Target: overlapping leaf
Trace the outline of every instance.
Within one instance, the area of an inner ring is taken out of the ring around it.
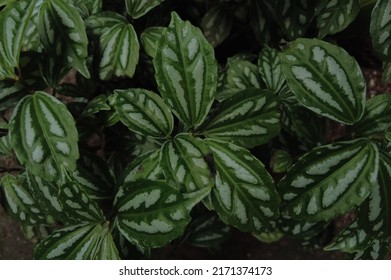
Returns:
[[[42,4],[39,15],[38,29],[41,39],[41,41],[47,52],[56,57],[64,64],[75,68],[84,76],[87,78],[91,77],[86,64],[86,58],[88,54],[87,46],[88,42],[84,23],[78,11],[74,6],[63,0],[47,0]]]
[[[139,50],[140,48],[136,32],[131,24],[126,24],[118,23],[101,35],[100,40],[101,58],[99,66],[99,77],[103,80],[107,80],[113,77],[113,76],[118,77],[124,76],[133,77],[137,65],[139,60]]]
[[[173,12],[170,24],[164,33],[158,44],[158,50],[154,59],[154,65],[156,72],[156,79],[160,93],[167,104],[170,108],[182,122],[188,126],[198,126],[202,123],[209,111],[214,99],[217,82],[217,65],[214,55],[214,50],[203,36],[201,31],[193,26],[187,21],[182,21],[177,14]]]
[[[158,138],[164,138],[170,135],[173,129],[173,117],[169,109],[163,101],[160,96],[150,91],[142,89],[129,89],[127,90],[115,90],[115,96],[112,103],[119,116],[122,123],[123,123],[131,130],[142,135]]]
[[[87,105],[83,112],[82,116],[86,116],[93,115],[101,111],[107,111],[111,110],[111,107],[108,105],[107,100],[108,99],[107,96],[102,94],[103,95],[99,95],[92,99]]]
[[[323,221],[328,221],[360,204],[366,199],[376,183],[378,172],[379,155],[377,147],[373,144],[364,139],[359,140],[340,142],[316,148],[303,156],[289,169],[287,175],[279,182],[279,189],[284,202],[284,211],[294,219],[305,220],[309,222]]]
[[[262,80],[261,76],[258,71],[258,67],[254,64],[248,61],[239,59],[232,59],[232,58],[228,60],[227,81],[230,87],[237,89],[242,90],[250,88],[264,88],[264,84]]]
[[[206,188],[189,194],[182,194],[175,188],[161,181],[140,180],[124,184],[120,188],[114,203],[117,210],[117,225],[120,231],[129,241],[138,246],[150,248],[162,246],[181,235],[190,220],[189,211],[210,192],[210,188]]]
[[[319,38],[323,38],[325,36],[329,34],[334,34],[339,32],[345,29],[356,17],[360,10],[360,1],[358,0],[337,1],[321,0],[317,5],[322,7],[317,16],[316,20],[319,31]]]
[[[27,26],[33,12],[37,4],[41,2],[37,0],[30,1],[26,0],[8,4],[5,9],[0,12],[0,30],[2,30],[0,37],[0,81],[7,78],[12,79],[16,79],[18,75],[14,72],[15,68],[19,68],[19,57]]]
[[[56,231],[43,240],[36,246],[34,255],[35,259],[58,259],[62,260],[66,259],[81,260],[106,259],[119,259],[118,252],[112,239],[111,233],[109,232],[108,223],[102,224],[82,224],[68,227]]]
[[[141,42],[143,46],[145,51],[150,57],[154,58],[156,54],[157,50],[157,45],[165,29],[165,27],[160,27],[154,26],[156,27],[152,27],[145,29],[141,35]]]
[[[211,164],[213,164],[210,150],[206,144],[200,139],[188,134],[178,134],[173,141],[167,142],[162,147],[160,159],[160,165],[164,173],[166,178],[171,185],[175,186],[182,191],[192,192],[206,187],[211,188],[214,184],[214,176]]]
[[[267,0],[250,0],[250,21],[253,31],[258,42],[262,44],[269,44],[272,40],[274,31],[277,26],[275,26],[273,18],[274,16],[274,8],[273,10],[274,3]]]
[[[223,4],[221,4],[211,9],[206,13],[202,19],[201,23],[201,27],[204,31],[204,35],[211,45],[215,47],[222,43],[229,35],[231,31],[233,24],[233,16],[228,8]]]
[[[117,13],[110,11],[105,11],[92,15],[86,19],[85,24],[87,28],[88,32],[96,36],[101,36],[114,26],[121,23],[123,24],[127,24],[126,18],[122,16]]]
[[[10,123],[10,131],[11,143],[20,162],[28,168],[31,172],[48,180],[53,181],[59,178],[60,172],[62,166],[72,172],[76,166],[76,161],[79,156],[77,141],[78,141],[78,135],[73,118],[63,103],[44,92],[37,92],[32,95],[27,96],[21,100],[13,113]]]
[[[10,174],[2,176],[1,181],[2,189],[8,206],[10,210],[11,215],[23,224],[35,225],[38,224],[47,224],[47,216],[38,203],[34,199],[29,190],[26,186],[25,182],[20,178],[14,176]]]
[[[298,1],[292,0],[277,0],[275,8],[276,14],[276,18],[282,30],[289,40],[292,40],[304,36],[311,22],[314,15],[316,1],[308,0],[302,0]]]
[[[272,177],[268,173],[261,162],[254,157],[249,151],[233,144],[224,141],[205,139],[213,154],[216,170],[216,184],[212,191],[212,202],[215,210],[226,224],[236,227],[243,231],[249,231],[259,233],[269,229],[278,215],[279,199]]]
[[[363,117],[359,122],[349,129],[352,134],[356,135],[365,136],[369,136],[373,134],[380,134],[384,133],[389,126],[391,122],[391,94],[382,94],[373,97],[367,101],[365,111]]]
[[[263,144],[267,142],[278,134],[280,129],[279,120],[279,115],[276,96],[270,90],[262,90],[251,88],[235,94],[232,98],[222,101],[220,107],[216,110],[215,114],[207,124],[204,133],[207,137],[231,141],[244,147],[251,148]]]
[[[359,121],[364,111],[366,89],[366,85],[361,71],[356,61],[341,48],[317,39],[296,39],[281,55],[282,69],[287,81],[289,87],[296,96],[302,105],[319,114],[345,124],[352,124]]]
[[[125,0],[126,8],[126,9],[128,13],[132,18],[136,19],[144,15],[152,9],[162,3],[165,0],[152,0],[148,1],[142,0]]]
[[[379,260],[384,259],[389,252],[390,246],[391,245],[389,241],[388,241],[376,239],[371,243],[371,245],[364,250],[355,253],[351,255],[352,259],[359,260],[357,259],[364,260]]]
[[[260,53],[258,60],[258,69],[261,75],[261,77],[265,83],[267,88],[271,90],[276,93],[280,91],[283,86],[285,79],[282,73],[280,60],[277,50],[267,47],[265,47]]]
[[[391,2],[387,0],[378,0],[372,12],[371,17],[370,32],[372,39],[373,44],[375,48],[382,57],[388,61],[391,61]]]

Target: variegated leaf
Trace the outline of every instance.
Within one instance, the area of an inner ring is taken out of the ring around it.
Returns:
[[[83,19],[87,18],[91,15],[98,13],[102,10],[103,0],[71,0],[71,2],[79,11],[79,12]]]
[[[227,81],[230,87],[238,89],[243,90],[250,88],[264,88],[264,84],[262,80],[261,76],[258,71],[258,67],[254,64],[248,61],[244,60],[232,59],[228,59]]]
[[[155,26],[156,27],[151,27],[144,30],[140,37],[141,41],[142,44],[146,53],[152,58],[154,58],[156,54],[157,50],[157,46],[160,39],[165,29],[165,27],[161,27]]]
[[[99,66],[99,77],[103,80],[108,80],[113,77],[119,77],[124,76],[133,77],[137,65],[139,60],[139,51],[140,47],[136,32],[131,24],[126,24],[118,23],[106,31],[100,38],[100,42],[101,58]]]
[[[220,221],[220,219],[215,215],[212,216],[208,215],[199,217],[193,222],[189,225],[189,235],[186,241],[190,243],[191,245],[199,247],[214,247],[219,245],[225,241],[229,238],[231,232],[231,228]]]
[[[391,2],[387,0],[378,0],[373,10],[371,15],[370,32],[375,50],[385,59],[388,61],[391,61]]]
[[[126,8],[127,11],[130,16],[134,19],[136,19],[144,15],[150,11],[152,9],[157,6],[161,4],[164,0],[125,0]]]
[[[216,184],[212,191],[212,201],[214,209],[219,215],[223,222],[246,232],[262,233],[266,230],[270,229],[278,215],[279,202],[280,200],[278,195],[272,178],[265,168],[263,164],[257,159],[247,150],[228,142],[216,140],[206,139],[205,141],[211,149],[214,159],[216,171]]]
[[[201,23],[201,27],[204,31],[204,35],[210,44],[215,47],[222,43],[229,35],[233,26],[233,16],[228,8],[223,4],[221,4],[209,10],[203,17]]]
[[[360,139],[352,141],[340,142],[316,148],[303,156],[289,169],[287,174],[279,183],[279,189],[284,202],[283,208],[286,213],[294,219],[303,220],[310,222],[323,221],[327,221],[347,212],[355,206],[359,205],[366,199],[376,183],[378,172],[379,155],[377,147],[373,144],[364,139]]]
[[[58,57],[64,65],[70,66],[76,68],[85,78],[90,78],[90,74],[86,64],[86,58],[88,54],[87,46],[88,42],[84,23],[78,11],[74,6],[63,0],[47,0],[42,4],[39,15],[38,29],[41,39],[41,41],[47,52],[51,54],[51,56]]]
[[[276,14],[276,18],[282,30],[289,40],[293,40],[300,37],[304,37],[305,34],[311,22],[314,15],[316,1],[310,0],[277,0],[275,8]]]
[[[316,236],[325,229],[328,223],[322,222],[315,222],[299,221],[285,216],[281,216],[278,222],[279,229],[283,232],[292,236],[296,238],[299,238],[303,240],[307,240],[312,238]]]
[[[101,111],[107,111],[111,110],[111,107],[108,105],[107,100],[107,96],[103,94],[101,94],[92,99],[86,106],[82,115],[83,117],[96,114],[97,113]]]
[[[261,44],[269,44],[274,36],[274,30],[278,27],[276,27],[273,19],[274,15],[274,3],[268,0],[250,0],[250,21],[256,40]]]
[[[384,63],[383,66],[382,79],[381,79],[383,84],[387,84],[391,82],[391,62],[386,62],[388,63]]]
[[[274,173],[279,173],[286,172],[288,168],[292,165],[292,158],[288,152],[284,150],[280,149],[276,149],[273,153],[270,163],[271,168]]]
[[[126,18],[117,13],[110,11],[105,11],[92,15],[86,19],[85,24],[89,34],[91,34],[97,36],[101,36],[114,26],[121,23],[123,24],[127,24],[127,22]]]
[[[19,161],[28,168],[31,172],[48,180],[53,181],[58,179],[62,166],[66,168],[70,171],[74,170],[76,166],[76,161],[79,156],[77,141],[78,141],[78,135],[73,118],[63,103],[44,92],[37,92],[22,99],[14,111],[10,123],[10,141]]]
[[[375,134],[383,134],[390,124],[391,122],[391,94],[381,94],[371,98],[367,101],[365,110],[363,118],[357,123],[353,126],[349,128],[349,132],[353,135],[365,136],[369,136]]]
[[[346,51],[339,47],[317,39],[297,39],[281,54],[282,70],[286,78],[289,87],[296,96],[302,105],[315,112],[321,115],[345,124],[352,124],[359,121],[364,111],[365,104],[366,86],[363,75],[357,62]]]
[[[244,147],[251,148],[266,143],[277,135],[280,130],[279,119],[280,117],[277,105],[277,98],[270,90],[262,90],[251,88],[238,93],[232,97],[221,102],[220,106],[207,124],[204,130],[204,134],[208,137],[230,141],[235,143]]]
[[[343,30],[355,19],[358,14],[360,10],[360,0],[355,0],[339,1],[335,0],[331,1],[327,0],[322,0],[317,4],[322,7],[317,15],[316,20],[319,33],[318,37],[322,38],[327,35],[337,33]]]
[[[15,68],[19,68],[19,57],[28,24],[34,9],[38,5],[43,2],[39,0],[22,0],[13,3],[9,3],[0,13],[0,30],[2,30],[0,37],[0,80],[7,79],[17,79],[17,75],[15,72]]]
[[[154,181],[141,179],[130,183],[126,183],[121,186],[114,202],[117,212],[117,226],[120,231],[129,241],[138,246],[150,248],[159,247],[182,235],[186,226],[190,220],[189,211],[206,196],[210,193],[210,188],[205,188],[196,192],[185,194],[180,193],[177,189],[161,181]]]
[[[1,179],[0,183],[8,206],[10,211],[11,215],[21,223],[30,225],[43,224],[48,224],[46,212],[42,210],[40,205],[35,201],[28,188],[26,188],[26,182],[20,177],[16,177],[10,174],[5,174]]]
[[[0,155],[12,156],[12,148],[10,143],[9,134],[6,135],[1,137],[0,138]]]
[[[166,178],[171,185],[182,191],[192,192],[204,188],[211,188],[214,184],[214,172],[213,159],[210,151],[207,145],[199,138],[194,137],[190,134],[178,134],[173,141],[166,142],[161,149],[160,164]]]
[[[65,260],[63,259],[80,260],[107,259],[119,259],[118,252],[113,242],[108,223],[104,223],[102,224],[80,224],[64,228],[56,231],[44,239],[36,246],[34,255],[35,259],[56,259]]]
[[[114,90],[115,96],[113,99],[112,103],[116,111],[118,112],[121,122],[127,126],[131,130],[144,136],[148,136],[156,138],[165,138],[169,136],[173,129],[173,117],[169,109],[160,96],[153,92],[142,89],[128,89],[126,90]]]
[[[151,151],[139,156],[128,165],[123,172],[122,179],[119,184],[126,183],[140,179],[147,179],[155,181],[164,179],[164,174],[159,162],[160,160],[160,149]]]
[[[364,250],[355,253],[351,255],[352,259],[359,260],[380,260],[385,258],[388,253],[389,255],[390,245],[391,245],[389,240],[382,240],[376,239],[372,241],[371,245]]]
[[[108,164],[101,158],[93,154],[87,153],[82,153],[80,158],[77,162],[77,166],[75,171],[71,175],[74,181],[78,183],[88,195],[92,199],[98,199],[96,200],[107,199],[113,197],[113,193],[115,184],[114,180],[110,172]]]
[[[261,77],[265,83],[267,88],[271,90],[277,94],[282,88],[284,84],[285,80],[281,70],[281,66],[280,59],[278,53],[275,49],[270,48],[266,46],[260,53],[258,60],[258,69],[261,75]]]
[[[156,73],[156,79],[160,93],[167,104],[170,108],[181,121],[188,126],[199,126],[203,121],[207,115],[214,100],[215,92],[217,84],[217,65],[214,55],[214,51],[202,34],[201,30],[192,26],[190,22],[181,20],[177,14],[173,11],[169,27],[165,31],[161,39],[158,44],[158,50],[154,59],[154,65]]]

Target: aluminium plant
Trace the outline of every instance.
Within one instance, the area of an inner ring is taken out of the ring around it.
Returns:
[[[391,45],[391,1],[259,0],[235,1],[115,0],[2,0],[0,4],[0,125],[1,203],[36,243],[34,255],[35,259],[114,259],[148,257],[154,248],[187,243],[203,247],[215,247],[226,240],[233,228],[253,235],[263,241],[276,242],[284,235],[293,236],[308,246],[323,246],[325,250],[338,250],[355,259],[381,259],[388,253],[391,233],[391,94],[382,94],[366,99],[366,81],[358,62],[338,44],[338,34],[351,26],[360,13],[371,13],[368,26],[374,49],[384,62],[384,81],[390,81]],[[355,217],[326,244],[320,244],[318,237],[328,232],[337,219],[345,214]],[[335,126],[344,127],[345,134],[330,137],[330,129]]]

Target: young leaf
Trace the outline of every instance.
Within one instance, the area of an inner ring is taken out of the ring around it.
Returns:
[[[297,39],[281,54],[282,70],[286,78],[289,87],[296,96],[302,105],[315,112],[321,115],[345,124],[352,124],[359,121],[364,111],[365,104],[366,84],[362,73],[356,61],[340,47],[325,42],[317,39]]]
[[[108,80],[114,76],[119,77],[124,76],[133,77],[137,65],[139,60],[139,50],[140,48],[136,33],[132,25],[119,23],[108,29],[100,38],[101,59],[99,66],[99,77],[103,80]]]
[[[169,109],[160,97],[156,93],[142,89],[130,89],[126,90],[114,90],[115,95],[112,103],[116,111],[118,112],[121,122],[127,126],[131,130],[142,135],[158,138],[165,138],[169,136],[173,129],[173,117]]]
[[[267,88],[271,90],[276,93],[280,91],[285,81],[285,79],[282,73],[281,68],[280,59],[278,53],[275,49],[270,48],[266,46],[267,47],[263,48],[259,55],[258,62],[258,69],[261,75],[261,77],[265,83]]]
[[[237,59],[232,59],[232,58],[228,60],[227,81],[230,87],[235,88],[241,90],[252,88],[264,88],[264,85],[262,81],[261,76],[258,71],[258,69],[256,65],[248,61]]]
[[[391,94],[381,94],[371,98],[367,101],[365,110],[363,118],[357,123],[353,126],[349,128],[350,132],[355,135],[365,136],[369,136],[373,134],[377,134],[384,133],[386,129],[387,129],[391,122]]]
[[[160,164],[166,178],[171,185],[175,186],[182,191],[192,192],[206,187],[211,188],[214,184],[213,166],[209,166],[212,162],[211,153],[207,145],[201,139],[194,137],[190,134],[178,134],[173,141],[166,142],[161,149]]]
[[[279,189],[284,202],[284,211],[294,219],[305,220],[309,222],[323,221],[328,221],[360,204],[366,199],[376,183],[378,173],[379,161],[379,155],[377,147],[373,144],[364,139],[360,139],[352,141],[340,142],[316,148],[303,156],[289,169],[287,174],[279,183]]]
[[[261,233],[270,228],[274,221],[278,217],[279,198],[272,178],[266,170],[263,164],[258,160],[247,150],[228,142],[216,140],[206,139],[205,141],[210,148],[213,154],[216,170],[216,185],[212,192],[212,201],[214,209],[219,215],[223,222],[244,231],[249,231],[257,233]]]
[[[38,29],[41,39],[41,41],[47,52],[56,57],[65,65],[76,68],[84,77],[89,78],[90,74],[86,64],[86,58],[88,54],[87,46],[88,42],[84,23],[78,11],[74,6],[63,0],[47,0],[42,4],[39,16]]]
[[[175,188],[163,182],[140,179],[136,181],[124,184],[121,186],[114,202],[118,214],[116,219],[118,228],[123,235],[131,242],[136,245],[149,248],[159,247],[182,235],[186,226],[190,222],[190,217],[189,213],[193,206],[200,202],[210,192],[210,188],[205,188],[189,194],[182,194]]]
[[[207,137],[224,140],[231,141],[244,147],[251,148],[266,143],[280,132],[279,118],[279,114],[277,106],[277,98],[271,91],[252,88],[239,92],[232,97],[223,101],[211,119],[207,124],[204,133]]]
[[[355,19],[358,14],[360,10],[360,1],[358,0],[336,1],[322,0],[317,4],[322,7],[321,11],[317,15],[316,20],[319,33],[318,37],[321,38],[329,34],[334,34],[339,32],[343,30]]]
[[[142,0],[125,0],[126,8],[127,11],[130,16],[134,19],[136,19],[144,15],[152,9],[157,6],[161,4],[164,0],[152,0],[148,1]]]
[[[215,47],[222,43],[229,35],[233,26],[233,16],[228,8],[223,4],[221,4],[209,10],[203,17],[201,23],[201,27],[204,31],[204,35],[210,44]]]
[[[0,80],[7,79],[17,79],[17,74],[14,72],[15,68],[19,68],[19,57],[28,24],[34,9],[36,8],[37,0],[22,0],[17,2],[8,4],[5,9],[0,12],[0,30],[2,30],[0,37]]]
[[[34,255],[35,259],[58,259],[62,260],[66,259],[81,260],[106,259],[119,259],[118,252],[112,240],[111,234],[108,230],[108,223],[103,224],[81,224],[64,228],[56,231],[44,239],[36,246]]]
[[[181,121],[188,126],[199,126],[203,121],[207,115],[214,100],[216,85],[217,87],[217,65],[214,55],[214,50],[203,36],[201,31],[193,26],[187,21],[182,21],[177,14],[173,11],[169,27],[167,28],[158,44],[158,50],[154,59],[154,65],[156,73],[156,79],[160,93],[167,104],[170,108]]]
[[[141,42],[143,46],[146,53],[152,58],[154,58],[156,54],[158,42],[159,42],[165,29],[165,27],[160,27],[154,26],[156,27],[151,27],[144,30],[140,37],[141,38]]]
[[[20,177],[16,177],[10,174],[5,174],[1,179],[1,184],[7,204],[13,217],[23,224],[35,225],[36,224],[47,224],[47,216],[38,203],[34,199],[31,194],[29,189],[25,187],[25,183]]]
[[[76,161],[79,156],[77,141],[78,141],[78,135],[73,118],[62,102],[44,92],[37,92],[22,99],[14,111],[10,123],[10,141],[20,163],[26,166],[31,172],[48,180],[53,181],[59,178],[62,165],[69,171],[73,171],[76,166]]]
[[[114,26],[121,23],[123,24],[127,24],[127,22],[126,18],[122,16],[117,13],[109,11],[104,11],[99,13],[92,15],[86,19],[85,24],[87,28],[89,35],[90,33],[93,35],[97,36],[101,36]]]
[[[101,111],[107,111],[111,110],[111,108],[107,103],[107,96],[103,94],[101,94],[92,99],[87,105],[82,115],[83,117],[93,115]]]
[[[299,37],[303,37],[305,34],[311,22],[314,15],[316,1],[310,0],[302,0],[298,1],[290,0],[277,0],[277,2],[274,10],[276,11],[276,18],[282,30],[289,40],[293,40]]]
[[[373,10],[371,15],[370,32],[372,40],[374,47],[382,57],[388,61],[391,61],[391,2],[387,0],[378,0]]]

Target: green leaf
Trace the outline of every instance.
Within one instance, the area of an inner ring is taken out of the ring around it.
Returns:
[[[16,177],[10,174],[5,174],[1,179],[0,183],[2,187],[4,193],[5,199],[10,210],[11,215],[21,223],[30,225],[43,224],[47,224],[47,216],[38,203],[34,199],[31,194],[29,189],[25,187],[26,185],[24,180],[20,177]]]
[[[123,172],[123,180],[120,180],[120,184],[129,182],[134,181],[138,179],[147,179],[155,181],[164,179],[164,174],[159,162],[160,160],[160,154],[161,150],[159,149],[157,150],[151,151],[139,156],[128,165]]]
[[[10,122],[10,141],[20,163],[29,168],[31,172],[48,180],[53,181],[59,179],[60,172],[62,166],[72,172],[76,166],[76,161],[79,156],[77,141],[78,141],[78,135],[73,118],[62,102],[44,92],[36,92],[36,93],[23,98],[15,109]]]
[[[204,32],[204,36],[213,47],[215,47],[222,43],[229,35],[233,26],[233,16],[228,8],[223,4],[221,4],[209,10],[203,17],[201,21],[201,27]]]
[[[17,75],[15,72],[15,68],[19,68],[19,57],[28,24],[32,14],[37,4],[37,0],[22,0],[17,2],[8,4],[0,13],[0,30],[2,30],[0,37],[0,80],[7,79],[18,79]]]
[[[270,163],[271,168],[274,173],[279,173],[286,172],[288,168],[292,165],[292,159],[290,155],[287,151],[279,149],[278,149],[273,152],[273,154]]]
[[[382,240],[376,239],[371,243],[371,245],[364,250],[363,250],[352,255],[352,258],[356,260],[358,259],[363,260],[379,260],[384,259],[389,252],[390,248],[390,243],[391,242]]]
[[[277,94],[282,88],[284,84],[285,80],[281,70],[281,66],[280,59],[278,53],[275,49],[270,48],[266,46],[267,47],[263,48],[259,55],[258,62],[258,69],[261,75],[261,77],[265,83],[267,88],[271,90]]]
[[[276,18],[283,32],[289,40],[293,40],[299,37],[303,37],[305,34],[311,22],[314,15],[316,1],[310,0],[302,0],[298,1],[290,0],[277,0],[276,7],[275,5]]]
[[[210,192],[210,188],[206,188],[189,194],[182,194],[175,188],[163,182],[140,179],[136,181],[125,184],[121,186],[114,202],[116,208],[118,212],[117,217],[117,225],[119,230],[129,241],[138,246],[150,248],[159,247],[182,235],[186,226],[190,220],[189,211],[206,196]]]
[[[391,82],[391,62],[387,62],[389,63],[384,63],[383,67],[382,71],[383,69],[382,76],[382,82],[385,86],[386,84]]]
[[[47,0],[42,4],[39,16],[38,29],[42,43],[49,54],[59,59],[63,65],[74,67],[86,78],[90,78],[90,74],[86,64],[86,58],[88,54],[87,46],[88,42],[84,23],[77,9],[72,5],[62,0]]]
[[[264,88],[264,84],[263,84],[261,76],[258,71],[258,67],[254,64],[248,61],[237,59],[232,59],[232,58],[228,60],[227,81],[230,87],[238,89],[243,90],[250,88]]]
[[[97,13],[101,11],[102,9],[102,0],[71,0],[71,3],[78,9],[80,14],[83,18],[87,18],[89,16]]]
[[[349,128],[350,133],[354,135],[365,136],[369,136],[373,134],[383,134],[390,124],[391,122],[391,94],[381,94],[371,98],[367,101],[363,118],[357,123],[353,127]]]
[[[12,156],[12,148],[10,143],[9,134],[6,135],[1,137],[0,138],[0,155]]]
[[[140,37],[141,41],[142,44],[146,53],[152,58],[154,58],[156,54],[157,50],[157,46],[159,41],[160,40],[165,29],[165,27],[160,27],[154,26],[156,27],[151,27],[144,30]]]
[[[111,110],[111,108],[108,104],[107,99],[108,99],[106,95],[102,94],[101,94],[92,99],[87,105],[83,112],[82,116],[86,116],[93,115],[101,111],[107,111]]]
[[[160,165],[168,182],[173,186],[182,191],[192,192],[206,187],[211,188],[214,184],[214,176],[212,168],[214,167],[208,164],[212,164],[211,152],[206,144],[199,138],[194,137],[190,134],[178,134],[173,141],[166,142],[161,149]]]
[[[207,248],[214,247],[218,246],[229,238],[231,230],[231,228],[220,221],[220,219],[215,215],[207,215],[199,217],[192,222],[189,227],[189,235],[186,241],[194,246]]]
[[[106,31],[100,38],[100,42],[101,58],[99,66],[99,77],[103,80],[110,80],[113,76],[118,77],[124,76],[133,77],[137,65],[139,60],[139,51],[140,47],[136,32],[131,24],[118,23]]]
[[[251,148],[266,143],[277,135],[280,130],[279,119],[280,117],[277,105],[277,98],[271,91],[252,88],[240,92],[228,99],[221,102],[220,106],[207,124],[204,133],[207,137],[224,140],[231,141],[244,147]]]
[[[66,259],[75,260],[112,259],[119,259],[118,252],[113,242],[108,223],[102,224],[81,224],[64,228],[56,231],[43,240],[36,246],[34,256],[35,259],[57,259],[62,260]]]
[[[322,38],[327,35],[337,33],[343,30],[355,19],[358,14],[360,10],[360,1],[358,0],[337,1],[321,0],[319,4],[322,8],[316,18],[317,26],[319,30],[318,38]]]
[[[93,154],[87,153],[82,153],[81,156],[77,162],[77,166],[76,170],[72,173],[71,177],[78,183],[88,195],[92,199],[107,199],[112,197],[115,183],[113,178],[110,173],[108,164],[101,158]]]
[[[280,200],[278,195],[272,178],[265,168],[263,164],[257,159],[247,150],[228,142],[216,140],[206,139],[205,141],[211,149],[214,159],[216,170],[216,184],[212,191],[212,202],[214,208],[224,223],[236,227],[241,230],[248,232],[261,233],[268,229],[270,229],[278,215],[279,202]]]
[[[387,61],[391,61],[391,31],[390,33],[391,25],[391,2],[387,0],[378,0],[373,10],[371,15],[370,32],[375,50]]]
[[[89,33],[96,36],[100,36],[107,32],[110,29],[119,23],[126,24],[128,23],[125,17],[122,16],[117,13],[110,11],[104,11],[99,13],[92,15],[86,19],[85,24],[87,29]]]
[[[115,95],[112,102],[113,106],[119,115],[121,122],[129,128],[132,131],[140,134],[144,136],[148,136],[156,138],[165,138],[169,136],[173,129],[173,117],[169,109],[163,101],[162,98],[155,93],[144,89],[129,89],[125,90],[114,90]]]
[[[250,0],[250,23],[254,33],[256,40],[262,45],[270,43],[273,37],[275,31],[277,27],[275,25],[273,17],[275,16],[274,9],[274,3],[267,0]]]
[[[281,231],[294,237],[299,238],[305,241],[311,239],[316,236],[325,229],[328,223],[322,222],[316,222],[314,223],[305,221],[298,221],[288,217],[282,216],[278,222],[279,227]]]
[[[303,156],[289,169],[287,174],[279,183],[279,190],[284,202],[283,210],[294,219],[305,220],[309,222],[326,221],[333,219],[337,216],[345,213],[354,207],[359,205],[366,199],[376,183],[378,173],[379,161],[379,155],[377,147],[373,144],[364,139],[360,139],[352,141],[340,142],[316,148]]]
[[[136,19],[144,15],[150,11],[152,9],[157,6],[161,4],[164,0],[152,0],[148,1],[142,0],[125,0],[126,8],[127,11],[130,16],[134,19]]]
[[[317,39],[297,39],[281,54],[282,70],[286,78],[289,87],[296,96],[302,105],[315,112],[321,115],[345,124],[352,124],[359,121],[364,111],[365,104],[366,86],[364,78],[357,62],[347,53],[342,48]]]
[[[182,21],[174,11],[171,15],[171,21],[158,44],[158,50],[154,59],[154,65],[156,73],[156,79],[160,93],[167,104],[174,113],[182,122],[188,126],[199,126],[203,121],[207,115],[214,100],[215,92],[217,84],[217,65],[214,55],[214,51],[202,34],[201,30],[193,26],[187,21]]]

